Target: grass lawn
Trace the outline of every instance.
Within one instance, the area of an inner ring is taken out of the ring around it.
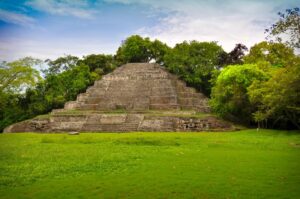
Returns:
[[[40,198],[44,199],[75,198],[175,198],[236,198],[240,199],[255,198],[300,198],[300,132],[295,132],[264,130],[245,130],[240,132],[224,133],[116,133],[94,134],[90,133],[77,135],[55,134],[0,134],[0,198]]]

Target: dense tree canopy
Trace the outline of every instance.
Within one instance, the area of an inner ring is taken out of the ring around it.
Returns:
[[[57,58],[56,60],[51,60],[49,59],[45,60],[49,67],[48,69],[44,71],[47,74],[57,74],[62,72],[66,70],[68,70],[76,66],[78,61],[79,61],[79,58],[75,56],[69,55],[65,55],[67,56]]]
[[[13,62],[7,63],[2,63],[0,69],[0,92],[5,91],[3,90],[8,90],[12,92],[17,92],[29,86],[34,86],[38,80],[42,79],[41,78],[39,72],[33,67],[41,63],[41,61],[30,57],[27,57]]]
[[[248,88],[250,100],[251,104],[255,104],[260,108],[253,114],[255,121],[260,123],[269,121],[269,125],[273,128],[277,127],[286,128],[296,127],[296,128],[300,129],[300,59],[295,57],[294,61],[291,61],[286,67],[277,69],[278,70],[273,71],[272,77],[268,81],[262,82],[256,82]]]
[[[211,87],[210,79],[211,79],[213,72],[219,65],[221,56],[224,51],[216,42],[200,42],[196,41],[186,42],[178,44],[171,50],[165,55],[165,66],[172,72],[176,74],[188,83],[208,95],[209,95]]]
[[[250,53],[246,56],[244,58],[245,63],[250,63],[267,62],[271,64],[273,66],[279,67],[283,67],[287,65],[287,63],[295,57],[295,55],[292,49],[281,43],[272,43],[264,41],[255,45],[250,49]]]
[[[119,65],[130,62],[148,62],[153,61],[157,63],[163,63],[163,60],[164,56],[169,49],[169,47],[165,44],[158,40],[156,40],[152,42],[148,37],[144,38],[138,35],[134,35],[127,38],[118,49],[116,55],[116,59]]]
[[[249,124],[255,122],[264,127],[268,125],[272,127],[287,128],[299,128],[299,111],[300,105],[299,100],[299,83],[300,79],[299,72],[300,65],[299,58],[294,53],[292,49],[281,43],[274,43],[262,42],[255,45],[250,49],[250,53],[243,58],[246,64],[229,66],[223,70],[217,78],[211,97],[211,104],[214,111],[223,117],[234,121],[238,121]]]
[[[40,74],[34,67],[42,63],[40,60],[31,58],[32,57],[27,57],[22,59],[15,61],[7,63],[2,63],[0,69],[0,131],[6,126],[14,122],[23,120],[27,118],[24,109],[27,105],[24,99],[24,95],[25,89],[29,89],[34,87],[37,82],[41,80]]]
[[[33,86],[29,87],[28,85],[25,93],[11,92],[6,89],[0,91],[0,130],[12,123],[33,117],[39,114],[43,114],[48,112],[55,108],[61,108],[66,101],[74,100],[78,93],[82,92],[97,79],[100,77],[96,72],[90,71],[90,68],[82,63],[76,64],[64,69],[62,72],[47,71],[45,79],[39,81],[34,88]],[[9,88],[18,88],[22,85],[26,84],[31,85],[37,82],[34,80],[38,77],[34,76],[39,73],[28,65],[27,60],[34,61],[31,59],[26,59],[25,65],[23,60],[6,64],[9,68],[17,66],[17,70],[21,68],[17,73],[13,69],[14,74],[18,74],[18,79],[13,82],[11,82]],[[56,62],[55,67],[60,68],[66,63],[61,61],[61,65]],[[21,72],[26,72],[21,76]],[[21,62],[23,65],[19,66]]]
[[[225,68],[220,74],[217,79],[215,86],[213,87],[211,96],[212,96],[210,103],[214,112],[223,117],[237,122],[241,122],[245,124],[250,124],[252,118],[252,114],[256,109],[257,107],[251,105],[247,91],[248,87],[255,81],[264,81],[268,79],[268,74],[267,74],[255,64],[245,64],[243,65],[231,65]]]
[[[114,59],[112,55],[98,54],[99,55],[92,54],[85,57],[81,60],[78,62],[87,65],[90,69],[91,71],[95,71],[97,74],[102,75],[112,71],[116,66],[115,60]]]

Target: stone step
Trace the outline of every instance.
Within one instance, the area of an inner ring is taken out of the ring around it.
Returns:
[[[176,95],[176,90],[175,90],[171,87],[157,87],[155,88],[151,88],[151,94],[156,95],[159,93],[161,93],[165,95],[167,94],[165,93],[173,93],[171,94]]]
[[[198,108],[192,105],[180,105],[180,108],[184,110],[193,110]]]
[[[78,102],[82,102],[86,100],[89,96],[89,94],[87,93],[79,93],[81,94],[77,95],[76,101]]]
[[[185,82],[184,82],[180,80],[175,80],[175,83],[177,87],[187,87]]]
[[[150,96],[150,104],[177,104],[177,96],[175,95],[172,95],[168,96]]]
[[[198,93],[188,92],[177,92],[179,99],[180,97],[183,98],[188,98],[195,97],[199,97]]]
[[[76,109],[80,107],[80,103],[76,101],[69,101],[65,103],[64,108],[64,109],[69,110]]]
[[[179,109],[179,105],[177,103],[175,104],[150,104],[149,108],[155,110],[155,109],[160,110],[175,110]]]
[[[205,106],[189,105],[181,105],[181,107],[180,105],[181,109],[186,110],[198,110],[196,111],[204,113],[208,113],[210,112],[210,108],[209,106]]]
[[[127,131],[136,131],[138,129],[138,125],[137,124],[133,125],[127,124],[85,124],[82,128],[83,131],[101,131],[110,132]]]
[[[159,90],[152,90],[151,92],[150,90],[149,96],[151,93],[151,96],[167,96],[176,95],[176,92],[173,90],[163,90],[165,91]]]
[[[193,97],[187,98],[183,98],[179,97],[178,99],[178,103],[182,105],[192,105],[201,104],[201,103],[198,98]]]
[[[86,104],[98,104],[102,102],[108,102],[106,101],[110,99],[106,96],[104,95],[101,97],[93,97],[91,96],[85,99],[84,102]]]
[[[80,105],[77,109],[82,110],[98,110],[98,104],[84,104]]]

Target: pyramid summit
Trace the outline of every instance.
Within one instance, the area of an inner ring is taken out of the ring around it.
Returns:
[[[171,74],[157,64],[143,63],[128,63],[116,69],[111,73],[103,76],[101,80],[95,81],[94,85],[88,88],[85,93],[78,94],[76,101],[71,101],[66,103],[63,109],[59,109],[53,110],[50,114],[37,117],[33,119],[14,124],[6,128],[3,132],[63,132],[78,131],[83,132],[87,131],[98,132],[117,132],[140,131],[201,131],[228,130],[233,128],[231,124],[223,121],[210,114],[210,109],[208,103],[208,98],[194,89],[186,86],[185,82],[178,79],[175,75]]]

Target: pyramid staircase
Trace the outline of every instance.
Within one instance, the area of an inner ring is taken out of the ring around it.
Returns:
[[[186,84],[175,76],[162,69],[158,64],[152,64],[138,63],[136,64],[127,64],[117,69],[113,72],[105,76],[100,80],[95,82],[93,86],[89,87],[85,93],[79,94],[76,101],[66,103],[65,108],[67,110],[73,109],[82,110],[109,110],[124,109],[129,111],[134,110],[177,110],[188,109],[200,112],[209,112],[209,107],[207,103],[207,99],[203,94],[199,93],[193,88],[187,87]]]

